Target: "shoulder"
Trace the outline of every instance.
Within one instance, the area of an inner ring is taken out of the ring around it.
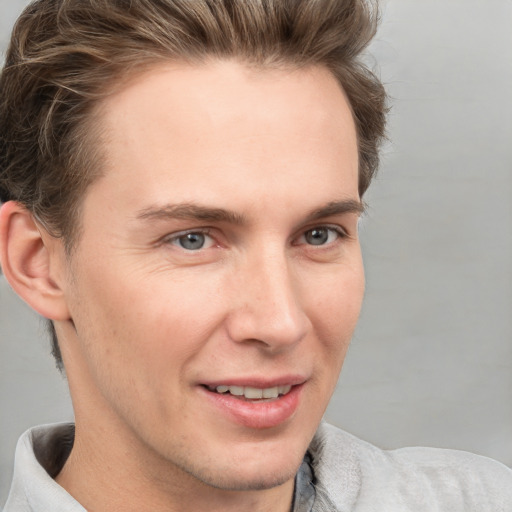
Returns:
[[[319,496],[337,508],[333,510],[413,512],[427,511],[474,512],[481,511],[504,512],[512,510],[512,470],[500,463],[484,457],[461,451],[432,448],[406,448],[395,450],[382,450],[328,424],[322,424],[310,447]]]

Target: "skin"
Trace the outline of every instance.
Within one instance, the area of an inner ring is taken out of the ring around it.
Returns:
[[[133,79],[124,89],[105,100],[96,116],[104,131],[105,173],[89,189],[83,203],[81,239],[71,257],[66,256],[60,240],[49,237],[39,225],[37,231],[20,208],[10,205],[3,211],[4,262],[23,252],[26,267],[44,276],[52,292],[43,297],[25,292],[25,300],[56,323],[76,416],[76,444],[57,481],[88,510],[209,511],[289,511],[293,493],[294,477],[333,392],[361,306],[364,280],[357,226],[359,214],[357,142],[351,112],[341,87],[325,68],[255,70],[237,61],[212,61],[200,66],[175,63],[160,65]],[[204,383],[263,381],[274,379],[301,381],[297,404],[291,415],[274,427],[242,425],[216,406]],[[29,229],[34,241],[40,233],[38,251],[15,250],[17,236]],[[202,247],[186,250],[184,232],[194,232]],[[311,243],[320,232],[320,245]]]

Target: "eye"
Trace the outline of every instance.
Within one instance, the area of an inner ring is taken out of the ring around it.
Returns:
[[[303,243],[314,246],[328,245],[347,235],[342,230],[334,227],[319,226],[314,228],[310,229],[303,233],[299,240],[299,243]]]
[[[211,236],[204,232],[198,231],[194,231],[176,235],[168,239],[169,243],[172,245],[177,246],[188,251],[196,251],[214,246],[214,241]]]

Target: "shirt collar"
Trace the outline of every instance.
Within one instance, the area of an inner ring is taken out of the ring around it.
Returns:
[[[16,450],[13,481],[4,512],[85,512],[87,511],[51,477],[57,475],[68,456],[70,449],[69,441],[71,438],[71,447],[74,433],[72,424],[59,424],[57,425],[45,425],[33,428],[24,433],[19,440]]]

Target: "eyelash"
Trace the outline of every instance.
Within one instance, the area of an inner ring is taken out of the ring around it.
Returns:
[[[319,226],[314,226],[302,232],[302,233],[298,239],[305,238],[307,234],[316,231],[320,231],[324,230],[333,233],[337,236],[337,241],[348,237],[347,233],[344,229],[339,226],[333,225],[317,225]],[[315,247],[322,248],[327,246],[330,247],[336,241],[331,241],[331,243],[321,244],[316,245],[314,244],[305,244],[311,247]]]
[[[196,234],[211,238],[213,242],[211,246],[216,246],[215,241],[213,237],[211,237],[211,228],[198,228],[196,229],[192,229],[166,236],[162,241],[164,244],[171,245],[175,245],[187,252],[197,252],[211,247],[201,247],[196,250],[178,246],[179,240],[189,235]],[[295,240],[305,239],[308,233],[312,233],[314,231],[328,231],[328,236],[333,233],[337,236],[337,240],[345,239],[349,236],[345,230],[339,226],[333,225],[316,225],[301,232],[300,236],[295,238]],[[332,246],[337,241],[335,240],[330,242],[318,244],[313,244],[303,243],[305,245],[319,249]],[[302,244],[294,242],[293,245],[300,245]]]
[[[197,234],[205,236],[209,236],[213,239],[210,235],[212,229],[206,228],[200,228],[196,229],[191,229],[186,231],[180,232],[167,236],[163,240],[164,244],[172,245],[176,242],[177,243],[180,239],[185,237],[188,235]],[[196,252],[198,251],[188,250],[190,252]],[[186,251],[187,249],[183,247],[180,247]],[[203,249],[202,247],[199,249]]]

